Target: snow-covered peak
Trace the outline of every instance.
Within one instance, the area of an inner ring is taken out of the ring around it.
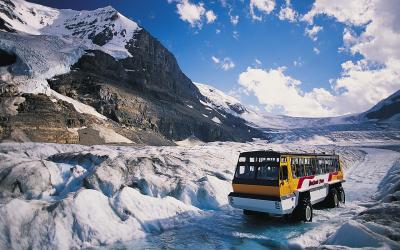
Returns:
[[[233,97],[226,94],[220,90],[206,84],[199,83],[195,83],[195,84],[200,91],[202,95],[206,97],[207,103],[207,105],[213,108],[219,109],[236,116],[238,116],[246,112],[249,112],[245,106],[240,103],[240,101]]]
[[[400,90],[397,91],[385,99],[376,104],[376,105],[362,115],[368,119],[384,120],[389,121],[399,121],[400,115]]]
[[[37,35],[41,34],[40,30],[44,27],[51,25],[54,21],[60,15],[60,11],[56,9],[36,4],[31,3],[21,0],[5,0],[0,2],[0,19],[3,19],[5,23],[3,29],[8,28],[12,30],[26,33],[30,34]]]
[[[127,43],[133,39],[135,33],[140,29],[137,23],[125,17],[112,7],[108,6],[90,11],[60,10],[40,5],[27,2],[23,0],[5,0],[0,3],[0,19],[4,20],[4,27],[0,27],[0,29],[8,31],[12,30],[33,35],[47,35],[61,37],[73,37],[82,39],[82,43],[89,47],[102,50],[116,58],[124,58],[131,55],[126,48]]]

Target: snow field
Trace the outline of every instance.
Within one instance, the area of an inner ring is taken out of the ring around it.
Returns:
[[[0,227],[0,243],[1,247],[26,248],[31,245],[34,249],[43,244],[52,248],[85,247],[104,245],[135,239],[187,224],[195,218],[208,214],[210,210],[219,210],[228,208],[227,196],[231,190],[231,181],[239,152],[247,150],[267,149],[265,142],[258,142],[245,144],[228,142],[224,143],[217,142],[190,147],[161,147],[87,146],[32,143],[0,143],[0,170],[3,174],[6,168],[14,170],[7,174],[1,184]],[[358,161],[364,155],[360,151],[338,148],[344,159],[349,165]],[[293,145],[267,145],[277,150],[297,151],[302,150],[311,151],[316,148]],[[16,192],[12,187],[16,180],[23,182],[20,192]],[[22,227],[25,235],[20,233]],[[329,148],[319,148],[325,151]]]

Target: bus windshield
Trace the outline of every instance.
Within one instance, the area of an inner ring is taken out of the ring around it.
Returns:
[[[257,179],[264,180],[278,180],[279,176],[279,167],[277,166],[265,165],[263,166],[259,166],[257,170]]]

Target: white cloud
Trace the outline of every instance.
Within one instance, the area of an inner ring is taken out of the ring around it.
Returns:
[[[336,18],[339,22],[357,25],[362,25],[367,23],[370,19],[369,16],[373,13],[374,2],[378,1],[380,0],[359,0],[355,1],[341,0],[334,0],[336,1],[328,0],[319,0],[315,2],[311,10],[303,16],[303,20],[308,22],[308,23],[312,24],[315,16],[324,14]]]
[[[220,29],[216,29],[216,34],[220,34],[221,32],[221,30]]]
[[[190,3],[189,0],[182,0],[182,2],[177,4],[177,11],[180,16],[181,20],[189,22],[192,27],[198,26],[197,27],[201,28],[202,24],[201,20],[203,15],[205,14],[205,8],[203,7],[203,3],[195,4]]]
[[[211,57],[211,58],[214,63],[215,64],[219,66],[219,67],[225,71],[227,71],[235,67],[235,65],[232,59],[228,57],[226,57],[222,59],[218,58],[214,56]]]
[[[230,15],[230,21],[235,27],[239,22],[239,16],[237,15]]]
[[[293,65],[296,67],[301,67],[303,64],[303,62],[300,56],[299,58],[293,61]]]
[[[313,41],[317,41],[318,37],[317,39],[317,34],[324,29],[323,28],[323,27],[315,25],[313,26],[311,27],[313,28],[306,28],[305,30],[305,34],[310,37]]]
[[[262,63],[259,59],[255,58],[255,63],[257,67],[262,65]]]
[[[196,27],[200,29],[201,29],[204,21],[208,23],[213,23],[217,18],[216,14],[211,10],[206,10],[203,3],[197,3],[199,4],[192,3],[188,0],[168,0],[168,4],[169,3],[177,2],[177,12],[179,15],[180,19],[189,23],[192,27]]]
[[[262,15],[258,15],[256,14],[256,10],[257,10],[263,14],[269,14],[274,10],[275,6],[275,0],[250,0],[250,15],[252,18],[252,19],[260,21],[262,20]]]
[[[313,50],[315,54],[319,55],[320,54],[320,50],[318,48],[314,47]]]
[[[326,0],[320,0],[315,2],[311,10],[302,18],[312,25],[315,16],[326,15],[335,19],[339,22],[344,23],[346,27],[343,32],[343,44],[344,48],[339,48],[340,51],[344,49],[351,52],[352,54],[359,53],[364,58],[355,62],[348,61],[342,64],[342,76],[332,82],[335,90],[341,93],[337,98],[337,107],[338,113],[357,112],[364,111],[385,97],[400,89],[400,52],[399,48],[400,40],[400,3],[396,0],[388,0],[384,1],[374,0],[362,0],[356,1],[338,0],[334,1]],[[359,35],[352,31],[354,27],[362,27],[362,31]]]
[[[226,71],[231,69],[235,67],[235,65],[233,61],[231,60],[233,59],[228,58],[224,58],[222,62],[222,66],[221,64],[222,69],[224,69]]]
[[[260,104],[265,105],[266,110],[270,112],[275,112],[280,111],[286,115],[299,116],[329,116],[334,114],[333,110],[330,108],[321,104],[332,102],[332,96],[328,91],[321,89],[314,89],[308,93],[303,93],[300,89],[301,82],[284,74],[285,67],[267,70],[248,67],[247,70],[239,75],[238,83],[248,91],[256,96]]]
[[[217,18],[217,17],[213,11],[211,10],[207,10],[205,16],[206,14],[207,23],[213,23]]]
[[[278,18],[281,20],[288,20],[289,22],[293,22],[297,21],[298,15],[295,10],[291,7],[290,0],[286,0],[286,3],[284,7],[282,6],[279,13]]]
[[[237,40],[238,40],[240,35],[238,31],[233,31],[233,38]]]
[[[220,59],[214,56],[211,57],[213,61],[215,64],[219,64],[220,63]]]

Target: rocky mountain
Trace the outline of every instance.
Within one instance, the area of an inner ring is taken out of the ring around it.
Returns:
[[[92,144],[129,142],[162,145],[171,144],[173,140],[180,140],[193,136],[205,141],[225,140],[240,141],[247,141],[253,138],[265,138],[265,134],[259,130],[248,125],[244,119],[226,110],[208,106],[206,99],[192,82],[180,69],[175,57],[156,39],[138,24],[123,16],[110,6],[91,11],[58,10],[20,0],[1,0],[0,5],[0,54],[1,96],[2,110],[0,124],[0,137],[4,139],[17,137],[37,141]],[[120,138],[112,135],[112,132],[126,139],[117,141],[105,138]]]
[[[400,90],[399,90],[377,104],[369,110],[362,114],[364,118],[371,119],[381,121],[400,121]]]

